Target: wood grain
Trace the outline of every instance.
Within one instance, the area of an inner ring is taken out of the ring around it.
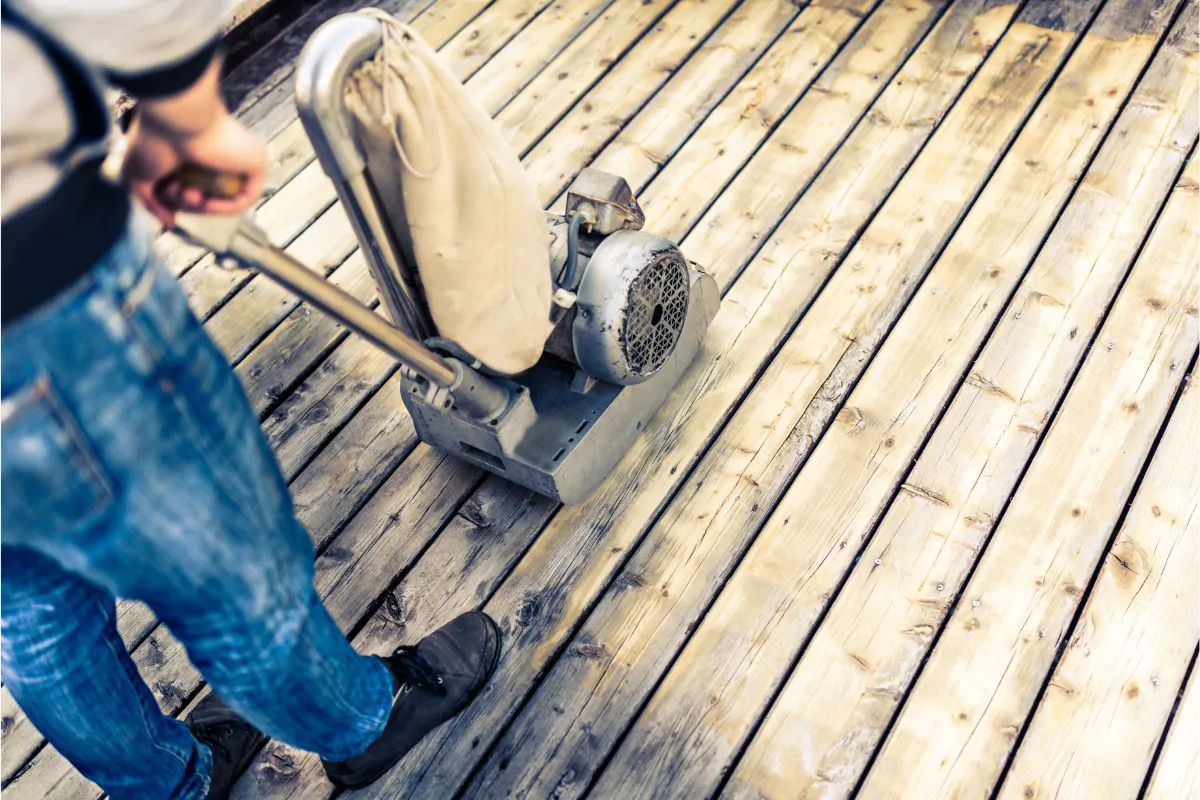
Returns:
[[[726,787],[728,797],[774,796],[786,787],[818,797],[847,797],[870,757],[941,622],[941,605],[897,600],[922,597],[940,585],[942,597],[955,596],[1023,473],[1127,270],[1174,182],[1198,126],[1193,98],[1198,87],[1195,72],[1177,52],[1165,47],[1156,58],[1017,292],[886,513],[857,564]]]

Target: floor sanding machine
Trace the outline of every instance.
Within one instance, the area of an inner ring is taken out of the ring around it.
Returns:
[[[351,134],[342,92],[350,74],[378,51],[382,43],[379,21],[354,13],[332,18],[311,37],[296,67],[296,95],[299,114],[323,169],[332,180],[357,237],[390,322],[272,244],[249,214],[238,217],[179,214],[176,229],[189,239],[213,251],[224,266],[255,268],[400,361],[403,399],[420,440],[508,480],[569,505],[584,501],[613,470],[700,351],[701,342],[719,305],[719,294],[713,278],[684,257],[673,242],[642,230],[645,217],[625,179],[595,170],[584,170],[568,188],[565,215],[546,215],[551,244],[549,269],[554,286],[553,327],[538,365],[514,377],[492,376],[433,329],[420,296],[420,283],[402,256],[394,229],[384,213],[364,158]]]

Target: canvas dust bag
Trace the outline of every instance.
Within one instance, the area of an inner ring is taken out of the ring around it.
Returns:
[[[535,365],[551,329],[550,239],[545,215],[517,156],[492,119],[468,95],[464,87],[413,29],[378,10],[363,10],[383,25],[383,45],[374,59],[363,64],[348,80],[345,98],[371,177],[409,265],[416,267],[417,277],[438,336],[451,340],[493,372],[512,375]]]

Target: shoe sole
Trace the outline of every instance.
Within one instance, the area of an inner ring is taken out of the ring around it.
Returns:
[[[487,670],[485,679],[481,682],[478,688],[469,694],[466,705],[457,713],[426,733],[417,743],[418,744],[435,731],[455,718],[470,706],[488,684],[493,676],[498,665],[502,652],[502,636],[499,626],[490,616],[480,613],[495,641],[495,646],[492,661]],[[357,779],[351,782],[336,780],[327,775],[331,783],[340,789],[354,790],[366,787],[376,782],[398,764],[412,749],[401,754],[396,760],[371,774]]]

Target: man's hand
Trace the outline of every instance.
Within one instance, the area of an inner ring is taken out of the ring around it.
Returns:
[[[265,145],[226,110],[218,92],[219,65],[215,63],[193,87],[178,96],[142,104],[127,135],[125,176],[136,196],[164,225],[173,226],[175,212],[237,214],[251,206],[261,194],[265,182],[267,157]],[[232,198],[208,197],[200,189],[182,185],[171,176],[177,168],[188,164],[243,178],[241,191]]]

